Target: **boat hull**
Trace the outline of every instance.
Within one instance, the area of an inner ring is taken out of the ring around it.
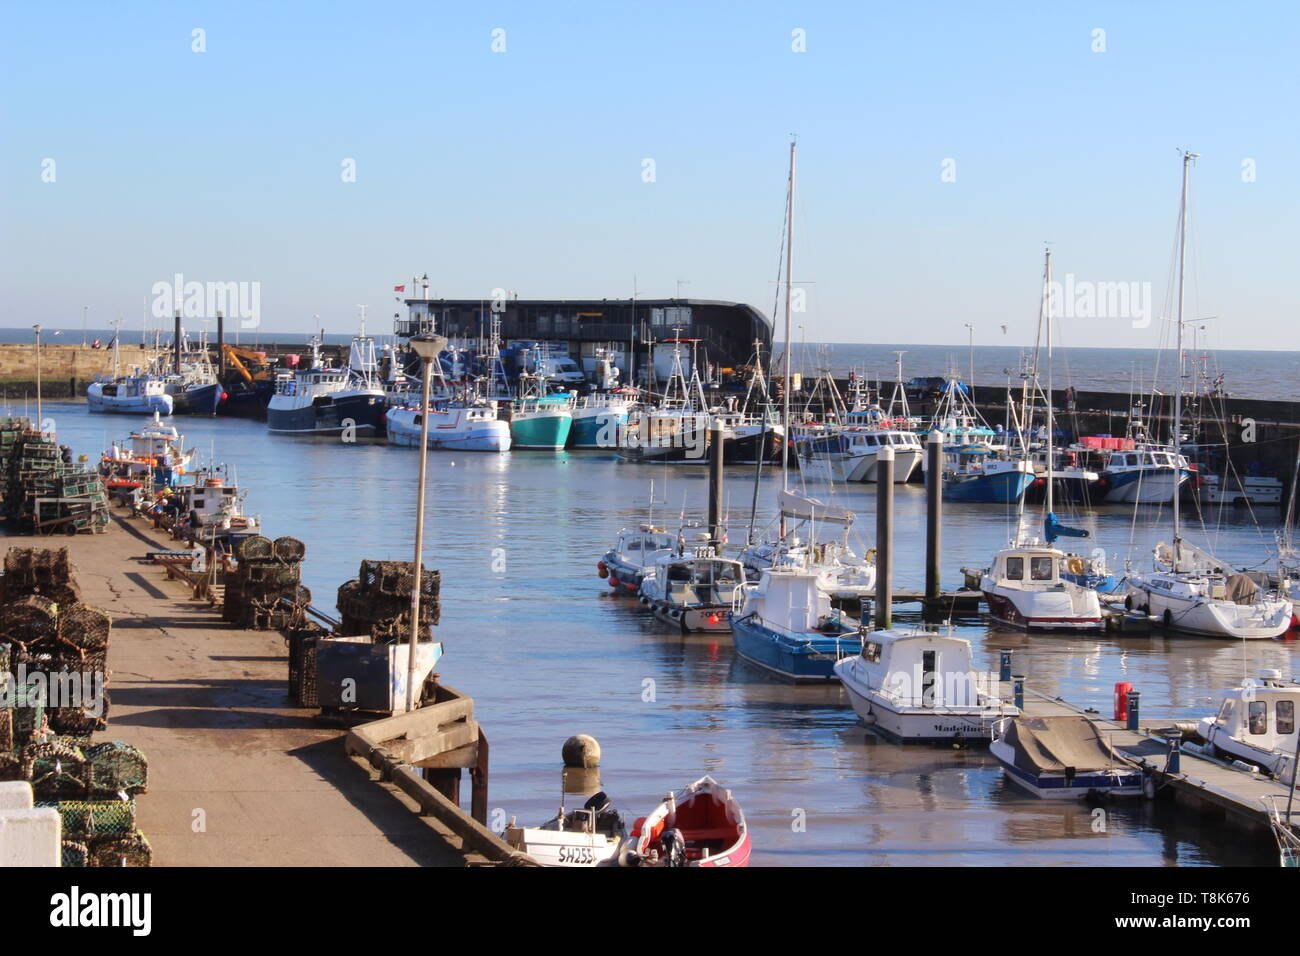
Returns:
[[[1195,636],[1241,640],[1269,640],[1279,638],[1291,628],[1294,608],[1289,601],[1264,602],[1258,614],[1247,614],[1244,608],[1256,607],[1251,605],[1241,606],[1222,602],[1193,599],[1168,593],[1158,588],[1146,586],[1138,579],[1129,578],[1127,603],[1154,617],[1167,629]]]
[[[1105,623],[1099,604],[1084,614],[1077,614],[1073,610],[1067,595],[1060,595],[1066,599],[1060,602],[1050,602],[1062,606],[1045,606],[1036,592],[1012,593],[985,586],[982,590],[991,617],[1000,623],[1027,630],[1048,631],[1103,630]]]
[[[738,618],[733,616],[731,623],[737,654],[747,662],[781,678],[797,682],[830,682],[839,680],[834,665],[844,656],[861,653],[861,640],[855,632],[841,635],[837,639],[834,635],[786,634],[767,627],[750,616]]]
[[[1142,796],[1144,776],[1141,770],[1124,770],[1097,772],[1088,772],[1070,777],[1059,773],[1032,773],[1015,765],[1013,748],[998,739],[990,744],[990,751],[999,762],[1007,779],[1019,788],[1037,797],[1047,799],[1082,799],[1091,796]]]
[[[872,730],[896,741],[907,743],[934,743],[961,740],[986,741],[991,740],[993,723],[1004,714],[963,708],[954,708],[947,712],[928,711],[918,708],[899,710],[855,677],[852,668],[852,659],[845,659],[835,667],[857,716]]]
[[[616,450],[618,446],[618,436],[628,420],[627,410],[600,409],[585,413],[579,409],[574,412],[571,433],[571,442],[573,447],[583,449],[601,449]]]
[[[215,416],[226,394],[223,387],[218,383],[192,386],[170,393],[173,400],[173,413],[179,415]]]
[[[573,421],[572,415],[566,411],[562,414],[544,413],[532,413],[516,414],[509,424],[513,448],[522,449],[561,450],[567,444]]]
[[[124,397],[103,395],[92,385],[87,394],[88,411],[99,413],[113,413],[139,415],[150,414],[156,412],[162,415],[172,415],[174,404],[171,396],[164,394]]]
[[[274,433],[322,436],[342,435],[346,432],[357,437],[373,437],[384,433],[385,400],[381,393],[362,392],[349,394],[343,393],[327,395],[305,405],[278,401],[282,396],[275,396],[267,409],[267,427]]]
[[[508,423],[500,420],[464,421],[453,412],[431,414],[429,425],[428,448],[436,450],[470,451],[497,453],[508,451],[512,446],[512,438]],[[387,437],[391,444],[404,447],[419,447],[422,427],[414,422],[415,413],[401,409],[391,409],[386,416]]]
[[[980,503],[1013,504],[1019,501],[1034,478],[1030,473],[1019,471],[1010,471],[965,478],[961,480],[943,480],[943,499],[954,501]]]
[[[1172,468],[1104,473],[1102,477],[1106,489],[1104,501],[1108,503],[1147,504],[1172,504],[1177,496],[1177,489],[1188,480],[1190,473],[1183,470],[1176,478]]]

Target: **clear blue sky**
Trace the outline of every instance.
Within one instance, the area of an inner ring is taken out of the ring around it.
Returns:
[[[1084,280],[1149,282],[1162,309],[1173,251],[1181,145],[1203,154],[1193,178],[1194,252],[1188,316],[1216,315],[1213,346],[1300,349],[1294,266],[1299,200],[1297,5],[1262,3],[755,3],[4,3],[0,4],[0,325],[80,326],[83,305],[98,328],[119,312],[136,329],[153,283],[180,272],[193,281],[260,281],[264,328],[305,332],[317,313],[331,332],[348,332],[361,302],[384,331],[396,282],[427,270],[438,295],[475,298],[503,286],[525,297],[622,297],[674,295],[742,300],[772,314],[790,132],[799,134],[795,280],[807,282],[809,341],[963,343],[973,322],[977,344],[1021,344],[1033,337],[1043,240],[1054,242],[1057,270]],[[1142,331],[1121,320],[1095,320],[1066,326],[1067,344],[1148,347],[1160,342],[1159,321]],[[340,180],[344,159],[356,159],[356,183]],[[505,29],[506,52],[491,52],[493,28]],[[806,53],[791,51],[793,29],[806,30]],[[191,52],[193,29],[205,30],[206,53]],[[55,159],[56,182],[41,182],[43,159]],[[944,159],[956,160],[956,182],[940,180]],[[642,182],[642,159],[655,160],[656,182]],[[1255,160],[1256,182],[1242,182],[1242,160]],[[1105,29],[1105,53],[1093,52],[1095,28]]]

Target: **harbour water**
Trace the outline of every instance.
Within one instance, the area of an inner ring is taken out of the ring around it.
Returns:
[[[560,798],[560,743],[572,733],[592,733],[603,745],[603,786],[629,817],[643,816],[665,792],[708,772],[735,791],[751,821],[757,865],[1272,864],[1272,846],[1146,801],[1112,805],[1101,819],[1088,806],[1035,800],[1010,789],[988,753],[880,743],[859,724],[838,687],[791,687],[763,676],[735,659],[729,636],[683,636],[655,620],[632,599],[613,597],[595,565],[619,529],[645,519],[654,478],[656,523],[675,530],[680,516],[704,518],[706,468],[628,464],[607,453],[511,452],[506,454],[430,453],[426,561],[443,572],[442,680],[475,697],[475,710],[491,743],[491,807],[497,817],[537,823],[553,813]],[[379,443],[349,444],[272,435],[257,421],[176,419],[189,444],[230,464],[270,535],[292,534],[309,546],[303,577],[318,606],[332,612],[336,588],[355,575],[360,558],[410,559],[417,453]],[[1266,666],[1293,673],[1296,644],[1126,636],[1028,636],[970,620],[957,629],[974,643],[977,667],[996,671],[999,648],[1012,648],[1032,688],[1110,713],[1114,682],[1128,681],[1141,691],[1144,716],[1193,719],[1214,709],[1217,691]],[[1010,534],[1014,518],[1003,507],[945,504],[943,586],[960,587],[962,565],[981,566]],[[1066,520],[1094,531],[1085,548],[1100,546],[1118,562],[1146,563],[1153,543],[1168,536],[1168,512],[1108,506]],[[1188,536],[1237,564],[1260,564],[1281,515],[1276,508],[1249,516],[1231,512],[1208,519],[1205,538],[1196,522]],[[83,404],[45,403],[62,443],[92,457],[138,423],[127,416],[89,416]],[[898,488],[897,587],[921,585],[925,494],[919,485]],[[729,539],[744,540],[753,468],[728,468]],[[859,552],[873,544],[875,486],[861,485],[834,495],[861,515],[855,537]],[[771,469],[760,493],[759,526],[769,517],[780,477]]]

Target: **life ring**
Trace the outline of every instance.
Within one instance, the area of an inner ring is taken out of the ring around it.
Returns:
[[[1084,571],[1085,567],[1083,559],[1079,556],[1072,556],[1067,562],[1067,568],[1071,574],[1082,575]]]

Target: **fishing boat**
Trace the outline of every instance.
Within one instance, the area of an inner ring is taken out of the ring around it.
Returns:
[[[126,441],[116,442],[104,453],[100,466],[100,472],[109,488],[131,486],[148,487],[150,491],[173,487],[179,484],[194,456],[194,451],[184,447],[183,437],[174,425],[163,423],[159,413],[155,412],[153,419],[144,427],[131,433]]]
[[[777,676],[797,682],[824,682],[838,679],[834,666],[840,659],[861,653],[862,642],[857,621],[832,607],[829,595],[820,588],[817,572],[800,567],[778,566],[765,569],[757,582],[746,583],[736,591],[730,622],[737,654],[749,663]]]
[[[1293,617],[1293,603],[1275,591],[1271,594],[1246,575],[1234,572],[1210,553],[1183,540],[1181,533],[1180,510],[1175,499],[1171,509],[1173,544],[1159,543],[1153,553],[1153,569],[1129,574],[1126,606],[1154,617],[1168,630],[1203,636],[1239,639],[1270,639],[1279,637],[1290,628]],[[1183,310],[1190,169],[1197,155],[1185,150],[1183,154],[1182,188],[1179,231],[1176,329],[1179,386],[1175,391],[1173,434],[1173,446],[1168,456],[1181,464],[1170,469],[1175,474],[1181,470],[1182,396],[1184,315]]]
[[[174,398],[167,393],[163,380],[154,375],[137,373],[129,376],[99,378],[87,387],[87,403],[89,411],[134,414],[157,413],[161,415],[172,415],[174,406]]]
[[[995,727],[990,752],[997,759],[1009,781],[1036,797],[1054,799],[1139,796],[1143,794],[1144,772],[1136,762],[1122,754],[1105,739],[1098,725],[1082,714],[1040,717],[1020,716],[1006,719]]]
[[[710,417],[697,370],[693,366],[689,380],[685,374],[682,355],[682,339],[674,338],[671,370],[663,394],[656,404],[642,404],[631,411],[619,437],[619,455],[626,460],[638,462],[684,462],[707,463]]]
[[[572,403],[572,417],[571,442],[575,448],[593,449],[597,448],[613,450],[618,447],[618,437],[627,424],[629,413],[636,403],[633,392],[624,393],[608,392],[598,392],[579,397]]]
[[[929,625],[910,630],[888,629],[863,633],[860,653],[838,661],[833,667],[849,696],[853,709],[868,727],[894,740],[909,742],[989,740],[996,721],[1020,715],[1017,707],[997,697],[998,685],[973,669],[970,641],[956,636],[951,627],[941,630]]]
[[[876,572],[873,555],[869,552],[865,558],[857,555],[849,541],[850,531],[857,517],[854,512],[799,493],[783,491],[778,494],[778,529],[785,527],[784,534],[777,533],[774,539],[753,541],[737,555],[750,579],[757,580],[767,568],[778,566],[798,567],[815,572],[820,590],[833,597],[862,599],[874,593]],[[837,537],[824,533],[827,527],[840,529]]]
[[[637,820],[621,854],[621,864],[631,866],[680,867],[748,867],[752,846],[743,811],[731,792],[706,775],[680,791],[670,794],[647,816]]]
[[[323,436],[347,434],[360,438],[382,435],[385,426],[386,398],[382,385],[372,377],[354,373],[353,367],[329,368],[321,358],[319,336],[313,336],[310,343],[311,359],[309,364],[277,379],[276,390],[267,407],[267,424],[270,431],[277,433]],[[373,342],[366,338],[363,331],[352,343],[352,358],[363,368],[373,368]],[[369,351],[369,360],[355,353]]]
[[[678,627],[684,632],[725,632],[731,629],[727,614],[732,608],[734,592],[745,582],[744,570],[739,561],[718,555],[708,543],[708,532],[700,532],[696,546],[690,554],[681,544],[672,552],[657,559],[652,573],[644,573],[639,589],[640,599],[660,620]]]
[[[560,450],[567,444],[573,423],[573,395],[568,392],[547,392],[546,378],[525,369],[519,376],[519,396],[511,403],[509,424],[514,448],[525,449]]]
[[[623,529],[619,531],[614,544],[597,563],[598,574],[607,580],[610,587],[618,591],[638,593],[644,576],[648,573],[653,574],[656,565],[659,560],[673,553],[676,541],[673,535],[648,523],[643,523],[634,529]]]
[[[947,500],[977,503],[1015,504],[1021,501],[1028,486],[1034,479],[1033,465],[1022,459],[1009,459],[998,457],[994,447],[987,445],[959,445],[950,448],[945,445],[943,457],[944,466],[940,477],[943,497]]]
[[[230,543],[235,539],[260,533],[260,516],[246,513],[244,506],[247,492],[240,489],[229,469],[222,465],[193,473],[190,481],[174,489],[178,502],[178,509],[182,524],[195,532],[196,537],[216,546]]]
[[[1217,714],[1200,719],[1197,728],[1200,737],[1214,748],[1215,755],[1227,760],[1240,760],[1257,767],[1285,783],[1294,781],[1297,742],[1297,707],[1300,703],[1300,683],[1283,680],[1281,670],[1261,669],[1255,678],[1246,678],[1239,687],[1226,691]]]
[[[215,416],[221,404],[228,396],[211,363],[206,341],[202,341],[197,349],[191,349],[178,318],[177,325],[177,339],[170,353],[159,353],[149,371],[163,381],[164,390],[173,400],[173,413],[179,415]]]
[[[1132,450],[1112,452],[1100,477],[1100,484],[1104,491],[1104,500],[1108,503],[1124,503],[1148,505],[1167,505],[1178,501],[1179,489],[1193,476],[1188,461],[1171,446],[1148,442],[1135,442]]]
[[[498,417],[495,404],[473,400],[468,405],[458,399],[430,405],[427,448],[462,451],[504,452],[510,450],[512,443],[510,425]],[[419,447],[423,415],[418,407],[389,408],[386,414],[386,431],[389,442],[394,445],[409,447]]]
[[[537,827],[518,827],[512,817],[503,834],[505,842],[515,849],[530,856],[543,866],[573,867],[613,866],[618,864],[620,853],[627,836],[623,815],[613,808],[606,794],[602,791],[589,798],[581,809],[570,811],[561,806],[555,817]]]

